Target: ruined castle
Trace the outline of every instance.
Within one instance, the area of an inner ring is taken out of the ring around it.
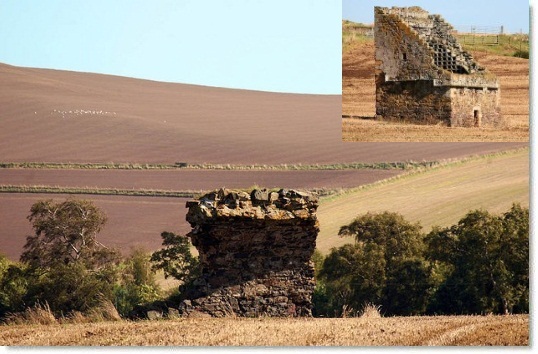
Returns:
[[[501,124],[500,101],[500,87],[497,77],[475,62],[471,55],[462,49],[456,38],[452,33],[452,27],[440,15],[432,15],[419,7],[399,8],[375,7],[375,25],[374,29],[376,69],[375,73],[376,91],[376,111],[377,117],[384,120],[408,122],[418,124],[441,124],[453,127],[495,127]]]

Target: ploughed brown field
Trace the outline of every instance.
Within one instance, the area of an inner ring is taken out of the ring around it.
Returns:
[[[42,185],[47,186],[134,189],[197,190],[210,190],[221,187],[232,188],[243,188],[258,185],[270,188],[284,186],[288,188],[348,188],[370,183],[396,175],[400,170],[274,171],[224,171],[202,170],[52,170],[30,169],[0,169],[0,184],[13,185]],[[91,200],[105,211],[109,219],[108,224],[99,235],[99,239],[106,245],[119,248],[127,253],[134,247],[142,247],[150,252],[161,247],[160,232],[167,231],[185,233],[191,230],[185,219],[186,211],[184,198],[79,195],[73,197]],[[70,196],[65,195],[39,194],[21,194],[9,193],[0,195],[0,252],[14,260],[18,259],[25,241],[25,236],[32,232],[29,222],[26,218],[33,203],[40,199],[52,198],[59,201]]]
[[[212,170],[78,170],[0,169],[0,178],[1,184],[10,185],[42,185],[47,186],[134,189],[195,190],[210,190],[221,187],[232,188],[245,188],[256,185],[271,188],[278,188],[284,186],[288,188],[310,189],[317,188],[350,188],[391,177],[401,172],[401,170],[320,170],[290,171],[246,171],[228,170],[224,171]]]
[[[105,75],[42,69],[23,68],[0,64],[0,162],[75,162],[82,163],[103,162],[162,163],[173,164],[177,162],[225,164],[327,164],[357,162],[433,161],[494,152],[527,145],[523,143],[346,143],[341,140],[341,96],[273,93],[158,82]],[[355,171],[238,171],[182,170],[163,171],[8,169],[0,169],[0,185],[45,185],[49,186],[176,190],[211,190],[222,187],[247,188],[254,185],[289,188],[339,188],[355,187],[392,176],[398,171],[363,170]],[[102,234],[102,243],[120,247],[127,253],[131,246],[140,245],[152,250],[160,246],[160,231],[186,232],[184,200],[151,197],[77,196],[95,201],[109,215],[109,222]],[[48,198],[61,199],[61,195],[0,194],[0,251],[17,260],[26,236],[31,231],[26,217],[32,204],[39,199]]]
[[[342,120],[342,132],[344,141],[378,141],[392,142],[399,141],[444,142],[451,141],[455,142],[520,141],[528,141],[529,137],[529,60],[520,58],[501,56],[483,52],[472,52],[473,56],[478,63],[497,75],[501,86],[501,111],[506,122],[506,126],[501,129],[485,128],[448,128],[450,127],[391,123],[387,122],[346,118]],[[375,66],[374,55],[375,49],[373,41],[362,41],[350,45],[348,50],[343,53],[342,64],[342,115],[364,117],[375,117],[375,83],[374,78]]]
[[[152,81],[105,75],[53,70],[23,68],[0,64],[0,118],[3,126],[0,132],[0,160],[7,161],[67,162],[203,163],[250,164],[366,162],[417,160],[433,160],[494,151],[515,145],[477,144],[408,144],[404,143],[348,144],[341,141],[342,98],[338,95],[310,95],[275,93],[217,88]]]

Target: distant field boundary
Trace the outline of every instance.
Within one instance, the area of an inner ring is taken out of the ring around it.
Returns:
[[[191,164],[183,162],[179,162],[174,164],[154,164],[132,163],[64,163],[38,162],[0,162],[0,169],[91,169],[106,170],[110,169],[119,170],[224,170],[247,171],[269,171],[334,170],[360,170],[364,169],[387,170],[406,170],[423,167],[430,167],[439,163],[439,161],[424,161],[420,162],[412,161],[405,161],[401,162],[384,162],[370,163],[360,162],[329,164],[252,164],[248,165],[232,164],[213,164],[209,163],[197,164]]]
[[[138,197],[155,197],[178,198],[196,198],[210,191],[211,190],[164,190],[142,189],[125,189],[103,188],[93,188],[71,187],[32,185],[0,185],[0,193],[42,194],[62,194],[85,195],[129,196]],[[310,188],[305,190],[322,197],[343,193],[346,189],[342,188],[329,189],[323,188]],[[242,189],[240,187],[239,190],[249,191],[253,188]]]
[[[0,193],[70,194],[89,195],[135,196],[152,197],[189,198],[195,198],[209,192],[209,190],[174,190],[138,189],[93,188],[51,186],[35,185],[0,185]],[[529,147],[524,147],[487,154],[467,156],[463,158],[449,159],[426,163],[420,163],[411,167],[401,168],[407,171],[398,175],[360,186],[351,188],[309,188],[305,190],[316,194],[325,201],[328,201],[339,196],[367,189],[401,179],[410,176],[442,168],[449,167],[472,161],[516,154],[524,151],[528,151]],[[248,187],[245,191],[252,189],[254,187]]]
[[[9,185],[0,185],[0,193],[15,193],[42,194],[70,194],[93,195],[104,195],[127,196],[161,197],[180,198],[193,198],[203,193],[203,191],[177,191],[161,190],[139,189],[114,189],[92,188],[67,187],[53,186],[45,186],[33,185],[29,186]]]

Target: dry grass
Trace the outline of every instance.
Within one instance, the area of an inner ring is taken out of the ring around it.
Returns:
[[[358,215],[368,212],[381,212],[387,210],[398,212],[411,222],[420,221],[427,233],[434,224],[445,227],[455,223],[470,210],[483,208],[491,212],[498,213],[508,210],[513,202],[518,202],[525,206],[529,206],[529,150],[514,152],[445,166],[391,180],[371,187],[323,200],[318,210],[318,218],[320,222],[320,232],[317,239],[317,248],[325,254],[333,247],[337,247],[354,241],[350,238],[337,237],[340,226],[350,223]]]
[[[102,299],[102,300],[99,306],[90,310],[87,314],[82,316],[85,317],[91,322],[114,321],[120,321],[121,317],[113,304],[110,300]]]
[[[10,325],[48,325],[57,324],[57,320],[52,313],[48,304],[46,303],[44,304],[38,304],[33,307],[28,308],[24,311],[19,313],[13,313],[8,315],[5,322]]]
[[[35,306],[27,308],[22,312],[9,314],[5,320],[6,325],[23,325],[30,326],[41,325],[68,324],[74,324],[98,322],[111,321],[121,321],[122,319],[117,310],[111,301],[106,299],[102,299],[100,305],[84,313],[78,311],[74,311],[65,317],[57,318],[55,317],[47,303],[43,304],[36,304]]]
[[[368,303],[363,306],[360,317],[363,318],[380,318],[382,317],[381,312],[381,306],[370,303]]]
[[[368,317],[315,319],[311,318],[281,319],[275,318],[235,319],[186,319],[132,322],[125,321],[83,324],[0,326],[0,345],[136,345],[153,346],[170,345],[193,346],[413,346],[436,345],[485,345],[524,346],[529,344],[529,315],[513,315],[511,316],[457,316],[435,317],[404,317],[376,318]]]
[[[528,141],[529,137],[528,124],[526,127],[521,125],[516,121],[510,121],[510,126],[503,129],[448,127],[440,125],[421,125],[358,119],[342,119],[343,140],[347,142],[361,141],[362,142],[374,141],[379,142],[413,142],[417,141],[426,142],[480,142],[485,141],[508,142],[513,142],[517,141],[524,142]]]

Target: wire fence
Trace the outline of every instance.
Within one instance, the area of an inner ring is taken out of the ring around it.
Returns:
[[[466,25],[461,26],[457,26],[453,32],[459,39],[460,43],[473,45],[473,44],[496,45],[500,44],[500,35],[502,35],[504,31],[503,26],[484,26]]]
[[[458,25],[454,28],[453,33],[462,44],[473,45],[492,45],[507,44],[515,48],[519,47],[520,51],[525,45],[528,45],[529,39],[529,35],[525,33],[507,33],[502,25],[494,26]]]
[[[465,34],[486,35],[495,35],[504,34],[504,26],[487,26],[467,25],[460,25],[455,27],[455,32]]]

